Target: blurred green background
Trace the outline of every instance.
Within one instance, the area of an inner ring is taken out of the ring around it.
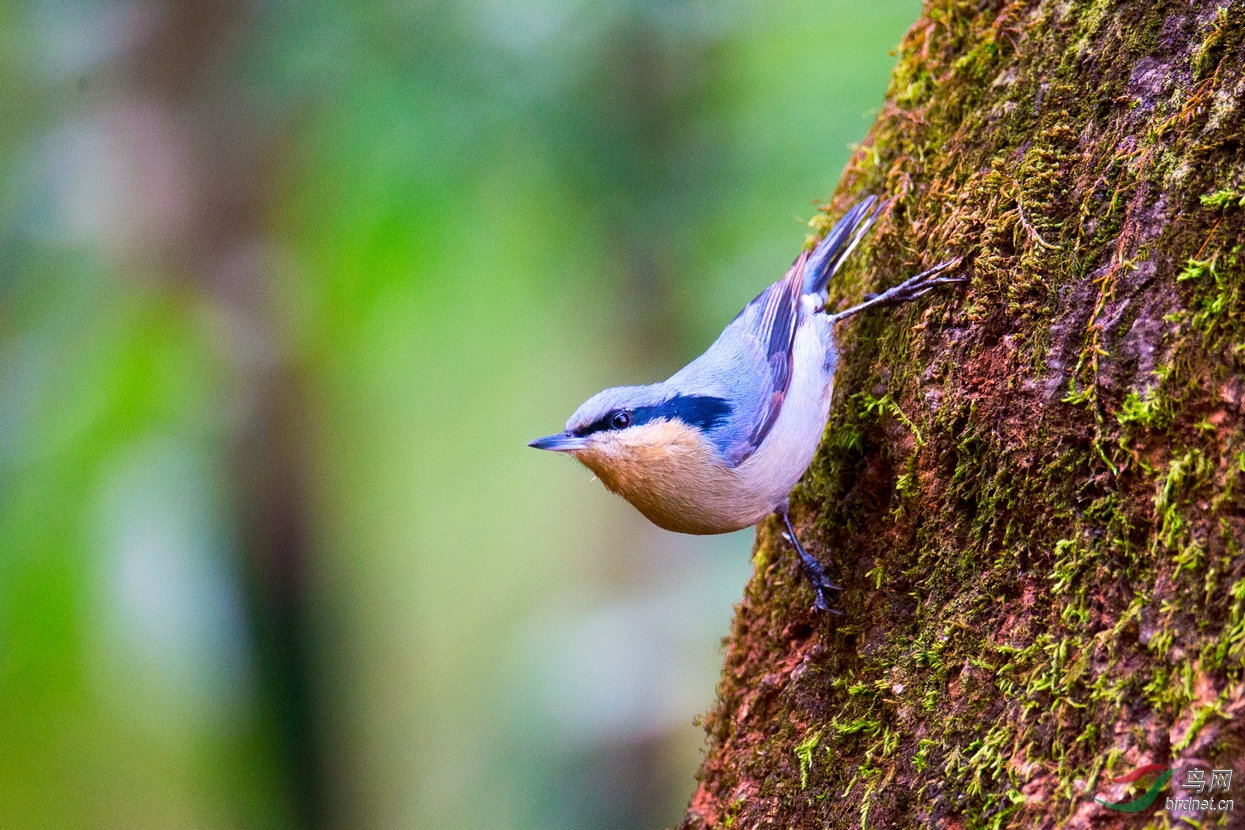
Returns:
[[[25,0],[0,10],[0,534],[0,826],[7,828],[645,828],[675,823],[692,791],[704,735],[691,721],[712,704],[722,639],[750,568],[751,531],[711,539],[657,531],[570,460],[527,449],[603,386],[660,380],[700,351],[747,300],[785,271],[883,95],[897,42],[920,9],[917,0],[776,0],[739,3],[565,0],[437,2]]]

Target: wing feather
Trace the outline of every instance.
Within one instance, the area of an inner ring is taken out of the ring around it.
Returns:
[[[753,301],[753,305],[760,304],[760,317],[752,334],[762,347],[768,367],[771,391],[766,402],[760,410],[753,430],[736,462],[741,464],[760,446],[778,418],[791,381],[793,359],[792,348],[801,308],[803,266],[808,257],[808,252],[803,252],[797,259],[785,277],[772,285]]]

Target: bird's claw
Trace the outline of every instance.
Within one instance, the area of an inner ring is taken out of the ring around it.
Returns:
[[[927,293],[939,285],[966,282],[968,278],[962,275],[952,276],[941,276],[944,272],[958,265],[961,260],[957,258],[940,263],[910,278],[893,289],[892,302],[899,303],[914,299]]]
[[[809,574],[810,582],[813,588],[815,599],[812,607],[815,611],[826,612],[837,615],[842,616],[843,612],[831,606],[826,592],[831,590],[842,591],[841,587],[828,579],[823,571],[818,579]]]
[[[967,277],[962,275],[952,276],[941,276],[947,271],[961,264],[962,258],[955,258],[938,264],[884,291],[867,295],[864,300],[852,307],[831,316],[832,323],[852,316],[868,308],[876,306],[894,306],[909,302],[933,290],[940,285],[967,282]]]
[[[803,548],[795,534],[794,530],[786,513],[781,511],[780,515],[787,529],[781,532],[782,538],[794,547],[800,559],[803,570],[814,592],[813,610],[842,616],[842,612],[832,607],[827,596],[828,591],[839,591],[844,590],[828,578],[823,565]]]
[[[815,596],[813,608],[820,611],[825,611],[838,615],[842,615],[841,611],[831,607],[827,594],[828,591],[842,591],[843,589],[826,577],[823,569],[818,573],[808,572],[807,574]]]

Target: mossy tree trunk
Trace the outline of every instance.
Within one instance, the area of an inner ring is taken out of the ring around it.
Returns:
[[[1190,768],[1235,769],[1236,814],[1202,814],[1209,825],[1245,821],[1245,256],[1245,3],[1208,0],[987,1],[930,3],[905,39],[883,111],[850,165],[827,221],[865,191],[899,196],[892,212],[836,289],[844,302],[948,257],[963,256],[969,286],[845,323],[834,409],[819,455],[792,500],[801,538],[844,586],[841,617],[816,617],[796,561],[772,522],[759,528],[753,578],[732,624],[716,708],[704,718],[710,744],[683,827],[1032,826],[1163,826],[1178,821],[1163,809]],[[1152,778],[1128,786],[1107,780],[1148,762],[1176,768],[1171,783],[1143,815],[1110,811],[1093,800],[1127,801],[1141,795]]]

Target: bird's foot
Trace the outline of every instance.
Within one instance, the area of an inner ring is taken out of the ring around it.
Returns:
[[[942,276],[949,270],[961,264],[961,258],[946,261],[908,279],[902,283],[879,293],[869,295],[865,300],[855,306],[832,315],[832,322],[845,319],[873,306],[893,306],[908,302],[927,293],[940,285],[967,282],[967,276]]]
[[[889,305],[896,305],[908,302],[932,290],[939,285],[966,282],[968,277],[960,276],[941,276],[947,271],[959,265],[961,258],[946,261],[910,278],[899,285],[878,294],[874,299],[876,304]]]
[[[833,591],[842,591],[841,587],[830,580],[827,575],[824,566],[814,557],[806,551],[800,543],[788,516],[785,511],[778,512],[787,529],[782,533],[783,538],[791,544],[800,558],[803,570],[814,592],[815,600],[812,609],[823,612],[827,612],[841,616],[842,612],[832,607],[826,592]]]

